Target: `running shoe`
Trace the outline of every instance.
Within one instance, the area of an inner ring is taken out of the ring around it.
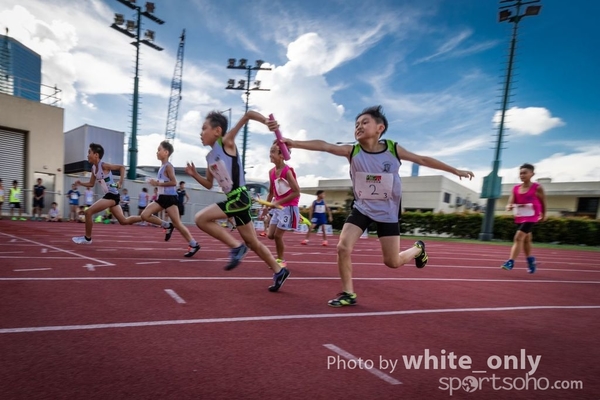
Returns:
[[[279,272],[273,275],[273,278],[274,284],[267,289],[271,292],[277,292],[283,285],[285,281],[286,281],[290,274],[289,270],[286,268],[282,268]]]
[[[92,240],[87,240],[85,236],[80,236],[82,237],[73,237],[72,240],[74,243],[79,244],[92,244]]]
[[[173,232],[175,228],[173,224],[171,223],[169,223],[169,227],[164,229],[165,235],[165,241],[169,241]]]
[[[187,258],[194,256],[200,249],[201,248],[199,244],[195,245],[197,246],[189,246],[188,251],[188,252],[184,254],[184,257],[189,257]]]
[[[512,260],[508,260],[500,267],[505,270],[509,270],[509,271],[513,269],[514,265],[514,261]]]
[[[415,258],[415,263],[417,268],[421,268],[425,267],[428,261],[428,257],[427,253],[425,249],[425,245],[423,241],[419,240],[419,241],[415,242],[414,247],[421,249],[421,253],[416,257]]]
[[[322,246],[328,246],[328,242],[329,241],[325,240],[322,242]]]
[[[340,293],[339,293],[337,298],[328,301],[328,305],[332,307],[339,307],[356,305],[356,301],[357,297],[356,293],[351,294],[346,292],[342,292]]]
[[[536,272],[536,262],[535,257],[529,257],[527,258],[528,266],[528,273],[532,274]]]
[[[308,245],[309,240],[306,239],[302,241],[301,244],[304,245]]]
[[[227,270],[231,270],[237,267],[243,258],[244,258],[248,251],[248,247],[244,244],[242,244],[242,245],[236,248],[230,250],[230,262],[226,265],[224,269]]]

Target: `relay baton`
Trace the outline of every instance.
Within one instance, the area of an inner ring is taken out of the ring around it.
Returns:
[[[274,132],[276,136],[278,144],[285,161],[287,161],[291,159],[290,154],[286,145],[283,140],[282,134],[281,133],[279,129],[276,129]],[[269,114],[269,120],[274,120],[274,118],[273,114]]]
[[[254,201],[260,204],[268,207],[272,207],[280,209],[284,208],[280,205],[276,205],[265,200],[259,199],[254,200]]]

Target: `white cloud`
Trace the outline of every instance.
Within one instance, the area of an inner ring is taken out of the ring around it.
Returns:
[[[558,127],[566,125],[559,117],[552,117],[550,111],[542,107],[527,107],[525,108],[513,107],[506,111],[505,120],[505,126],[515,133],[525,135],[539,135],[553,128]],[[497,111],[491,121],[498,127],[501,120],[501,111]]]

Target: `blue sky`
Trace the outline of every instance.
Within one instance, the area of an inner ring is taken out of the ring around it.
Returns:
[[[208,149],[201,146],[198,136],[203,117],[208,111],[232,109],[234,123],[245,109],[241,92],[224,90],[228,78],[243,79],[243,72],[225,69],[228,58],[263,59],[274,69],[257,77],[270,92],[252,93],[249,107],[265,114],[275,113],[285,135],[295,139],[323,139],[331,142],[352,141],[355,115],[368,105],[383,104],[391,127],[386,135],[414,153],[436,157],[449,164],[474,171],[478,179],[465,184],[480,192],[481,178],[491,172],[496,115],[512,25],[497,22],[498,2],[469,0],[379,1],[375,2],[331,0],[312,1],[156,0],[155,14],[167,22],[161,26],[147,21],[144,27],[156,31],[156,43],[165,49],[162,53],[143,47],[141,79],[142,102],[139,134],[139,165],[157,165],[155,149],[164,136],[171,79],[181,30],[186,29],[183,93],[173,163],[180,167],[189,159],[202,166]],[[600,38],[595,19],[600,13],[600,2],[577,2],[569,7],[563,0],[543,0],[540,16],[525,18],[520,22],[515,81],[501,172],[505,183],[518,181],[518,166],[527,161],[537,166],[537,177],[551,177],[555,181],[600,181],[600,51]],[[86,123],[130,133],[134,50],[125,36],[109,28],[116,11],[131,20],[133,12],[114,0],[69,1],[65,0],[4,0],[0,9],[0,29],[9,28],[11,36],[43,55],[43,82],[62,88],[66,131]],[[341,157],[295,150],[290,164],[296,168],[301,186],[315,186],[320,179],[349,177],[347,162]],[[247,168],[248,178],[266,181],[269,165],[268,148],[273,136],[262,125],[251,123]],[[404,164],[400,175],[410,175],[410,164]],[[431,175],[439,172],[423,168],[420,174]]]

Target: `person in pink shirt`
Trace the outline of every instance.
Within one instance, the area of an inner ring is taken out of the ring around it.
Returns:
[[[515,186],[512,191],[506,207],[507,211],[513,211],[517,228],[510,254],[510,258],[501,267],[506,270],[512,270],[516,259],[522,248],[527,258],[528,270],[529,273],[535,273],[536,269],[536,261],[534,256],[532,256],[532,231],[534,226],[537,222],[545,220],[546,214],[546,206],[545,193],[542,186],[536,182],[531,182],[531,179],[534,175],[534,166],[526,163],[521,166],[519,174],[522,184]]]
[[[283,239],[283,235],[288,231],[297,229],[300,218],[299,210],[298,206],[300,198],[300,189],[296,177],[295,171],[285,163],[283,156],[276,141],[270,149],[270,161],[276,166],[269,171],[270,185],[269,193],[267,197],[267,201],[272,203],[276,206],[282,206],[273,208],[267,232],[267,237],[272,240],[275,240],[277,255],[276,261],[282,268],[286,266],[285,255],[285,245]],[[266,206],[261,214],[265,217],[268,212]]]

